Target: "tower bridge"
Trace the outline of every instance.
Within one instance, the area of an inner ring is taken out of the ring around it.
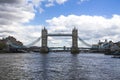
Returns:
[[[48,32],[46,28],[43,28],[41,32],[41,37],[40,37],[28,45],[24,46],[19,46],[14,44],[10,41],[8,41],[9,45],[16,49],[25,49],[25,51],[27,47],[28,49],[35,44],[41,40],[41,44],[40,51],[42,53],[46,53],[50,52],[52,48],[56,49],[60,47],[51,47],[53,48],[49,47],[48,46],[48,37],[51,36],[57,37],[55,36],[62,37],[63,36],[64,37],[68,36],[72,38],[72,46],[70,47],[65,47],[67,48],[61,47],[59,48],[67,51],[71,51],[71,53],[79,53],[80,50],[84,48],[79,48],[78,45],[78,39],[80,41],[87,46],[89,46],[90,47],[89,50],[91,47],[91,45],[87,43],[78,36],[78,30],[75,28],[73,29],[71,34],[61,33],[63,34],[59,33],[54,34],[56,33],[51,34],[49,33]],[[89,48],[85,48],[83,49],[87,49]],[[38,48],[37,49],[38,51]]]
[[[45,29],[42,29],[42,33],[40,34],[42,34],[42,38],[40,39],[42,39],[41,43],[42,45],[40,51],[40,52],[44,53],[48,53],[49,51],[49,49],[47,45],[48,40],[48,36],[71,36],[72,38],[72,42],[71,53],[79,53],[78,42],[78,31],[75,27],[72,31],[72,34],[48,34],[47,29],[43,28]]]

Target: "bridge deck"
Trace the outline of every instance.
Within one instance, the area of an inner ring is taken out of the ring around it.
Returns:
[[[46,36],[72,36],[72,34],[49,34]]]

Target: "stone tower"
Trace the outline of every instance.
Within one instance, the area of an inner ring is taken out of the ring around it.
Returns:
[[[47,47],[47,31],[44,27],[44,29],[42,29],[42,47]]]
[[[71,53],[79,53],[78,44],[78,31],[75,27],[72,31],[72,44]]]
[[[40,52],[43,53],[48,53],[49,49],[48,51],[47,42],[47,36],[48,34],[46,29],[44,29],[46,28],[42,29],[42,33],[40,34],[42,34],[41,47]]]

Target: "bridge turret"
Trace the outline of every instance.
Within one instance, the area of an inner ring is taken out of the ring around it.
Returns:
[[[75,27],[72,32],[72,47],[78,47],[78,31]]]
[[[72,44],[71,53],[79,53],[78,44],[78,31],[75,27],[72,31]]]
[[[48,38],[47,34],[48,36],[47,30],[44,26],[44,29],[42,29],[42,34],[41,32],[42,36],[41,44],[42,42],[40,52],[44,53],[48,53],[47,40],[47,36]]]
[[[42,36],[42,47],[47,47],[47,31],[44,27],[44,29],[42,29],[42,34],[41,32]]]

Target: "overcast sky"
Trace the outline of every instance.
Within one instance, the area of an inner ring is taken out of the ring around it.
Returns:
[[[48,30],[49,33],[57,32],[56,33],[62,32],[66,32],[71,33],[71,31],[75,26],[78,30],[79,36],[80,37],[87,42],[91,44],[96,43],[100,40],[103,41],[106,39],[116,42],[120,40],[120,8],[120,4],[119,6],[120,0],[0,0],[0,37],[6,37],[10,35],[13,36],[24,43],[26,45],[32,42],[41,36],[41,29],[45,26]],[[53,46],[51,45],[58,46],[71,46],[71,40],[69,36],[66,40],[64,37],[60,38],[49,37],[49,42],[48,46]],[[79,46],[84,45],[81,43],[79,43]],[[40,45],[40,42],[37,44],[35,45]]]

